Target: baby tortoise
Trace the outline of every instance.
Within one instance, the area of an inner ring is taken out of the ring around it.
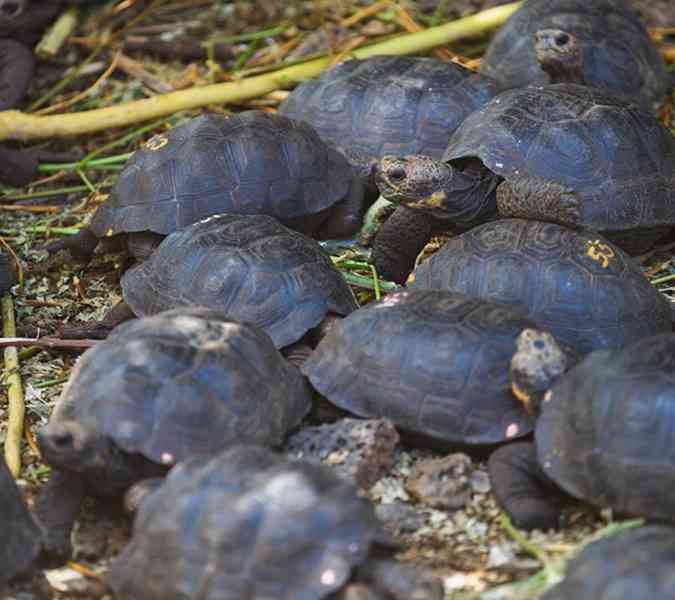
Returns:
[[[578,232],[555,224],[517,219],[505,219],[481,225],[451,239],[436,253],[417,267],[410,278],[410,288],[443,289],[523,308],[537,324],[554,334],[557,339],[584,354],[595,349],[623,347],[644,337],[670,330],[672,317],[670,304],[648,281],[637,263],[619,248],[597,234]]]
[[[204,600],[304,600],[366,598],[374,600],[442,600],[441,582],[427,573],[376,555],[383,536],[371,503],[357,496],[356,489],[325,466],[301,461],[291,461],[259,447],[237,446],[215,455],[206,462],[202,459],[187,460],[172,470],[162,485],[140,501],[131,542],[111,566],[107,580],[119,600],[161,600],[180,597]],[[350,595],[350,581],[362,593]]]
[[[495,35],[481,63],[480,71],[494,78],[507,88],[523,87],[529,84],[540,84],[567,82],[583,84],[626,96],[648,107],[662,101],[670,84],[664,61],[635,10],[624,0],[527,0]]]
[[[37,510],[46,531],[46,551],[57,559],[67,558],[71,553],[70,532],[84,494],[119,496],[137,480],[162,475],[170,465],[193,455],[206,455],[235,443],[254,443],[272,446],[281,445],[289,431],[299,424],[311,407],[311,390],[298,371],[279,354],[269,337],[257,327],[232,322],[215,311],[202,308],[183,308],[120,325],[106,340],[82,354],[52,414],[49,424],[37,434],[43,460],[53,467],[52,475],[37,501]]]
[[[130,269],[123,275],[121,283],[124,302],[119,304],[98,325],[67,330],[69,337],[105,336],[117,323],[135,316],[147,316],[173,308],[199,305],[218,310],[233,320],[255,324],[268,334],[278,348],[294,343],[330,315],[346,315],[356,308],[356,301],[347,283],[317,242],[284,226],[271,216],[222,215],[207,218],[166,237],[149,259]]]
[[[232,116],[206,115],[194,118],[164,134],[156,135],[131,157],[120,174],[108,200],[96,210],[89,225],[76,236],[52,244],[47,248],[52,253],[65,249],[82,258],[89,258],[100,241],[110,237],[109,246],[139,234],[158,242],[164,236],[214,214],[225,213],[274,216],[292,228],[320,238],[348,237],[360,229],[364,187],[345,158],[325,144],[307,123],[260,111],[245,111]],[[147,258],[148,250],[142,245],[139,259]],[[137,248],[129,247],[132,255]]]
[[[390,419],[396,427],[425,439],[447,445],[489,445],[524,436],[533,429],[530,417],[512,393],[509,378],[509,365],[516,348],[516,339],[523,329],[536,327],[525,311],[457,293],[437,290],[409,290],[387,295],[383,300],[359,309],[334,324],[302,367],[302,371],[321,394],[338,407],[363,417]]]
[[[672,522],[675,518],[672,505],[675,482],[675,448],[673,444],[675,397],[675,334],[670,333],[649,337],[621,349],[595,351],[560,378],[558,373],[552,379],[559,378],[545,394],[533,393],[526,380],[530,380],[525,361],[515,361],[514,379],[520,382],[520,395],[537,418],[534,443],[506,444],[491,455],[488,465],[495,495],[516,526],[528,529],[537,528],[544,529],[558,527],[563,494],[551,494],[552,487],[602,508],[612,508],[616,513]]]
[[[414,209],[426,211],[435,218],[467,226],[501,215],[555,222],[570,227],[598,231],[632,253],[640,253],[649,247],[675,223],[675,137],[649,112],[611,93],[573,84],[557,84],[544,87],[531,87],[503,92],[466,118],[452,136],[441,161],[424,156],[384,157],[376,168],[376,179],[381,192],[387,199]],[[376,265],[380,273],[401,283],[412,267],[418,250],[429,238],[415,239],[402,226],[400,241],[392,240],[387,262]]]

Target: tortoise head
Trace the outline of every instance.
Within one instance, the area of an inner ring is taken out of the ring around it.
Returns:
[[[37,437],[40,450],[43,457],[49,465],[68,471],[81,473],[89,470],[105,468],[115,452],[112,442],[95,431],[86,428],[76,421],[62,421],[49,424],[40,431]]]
[[[553,29],[541,29],[534,34],[534,45],[536,57],[541,67],[550,77],[552,83],[584,83],[583,70],[583,44],[576,36],[563,30]]]
[[[550,333],[533,329],[524,329],[518,337],[516,344],[517,350],[512,358],[510,370],[512,391],[528,412],[534,416],[539,416],[542,401],[546,393],[552,386],[572,365],[576,358],[570,350],[563,349]]]

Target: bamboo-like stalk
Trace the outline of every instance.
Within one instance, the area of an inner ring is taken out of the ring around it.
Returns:
[[[22,381],[19,372],[19,362],[17,346],[4,347],[4,379],[7,386],[8,408],[8,416],[6,436],[4,448],[4,454],[7,465],[14,477],[18,477],[21,469],[21,442],[23,434],[25,411],[25,405]],[[16,337],[16,329],[13,300],[10,293],[5,293],[2,298],[3,333],[5,337]]]
[[[61,14],[61,15],[47,32],[37,46],[34,51],[37,56],[41,58],[52,58],[57,55],[65,40],[72,34],[76,27],[78,22],[78,12],[75,7],[71,7]]]
[[[77,135],[124,126],[169,115],[177,111],[198,108],[211,104],[240,103],[276,90],[290,88],[298,83],[316,76],[332,64],[332,57],[323,57],[265,74],[240,80],[177,91],[115,106],[63,115],[35,116],[16,111],[0,111],[0,140],[30,140]],[[418,53],[468,37],[474,36],[499,26],[521,5],[519,1],[487,10],[422,32],[407,34],[354,50],[351,54],[357,58],[366,58],[377,55],[401,55]]]

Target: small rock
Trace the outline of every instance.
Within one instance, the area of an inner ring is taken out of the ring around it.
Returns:
[[[413,507],[400,502],[391,502],[376,506],[376,516],[382,521],[386,528],[395,533],[412,533],[420,529],[425,524],[426,516]]]
[[[391,422],[387,419],[371,420],[350,419],[346,418],[331,424],[305,428],[291,436],[286,445],[286,453],[293,458],[313,459],[330,465],[340,474],[365,489],[372,487],[393,465],[395,448],[399,440],[399,435]]]
[[[515,556],[510,546],[505,544],[498,544],[490,547],[487,563],[487,568],[495,568],[510,564],[515,561]]]
[[[457,453],[441,458],[422,461],[417,464],[406,481],[405,488],[419,501],[430,507],[441,510],[454,510],[464,507],[471,497],[471,487],[470,480],[473,468],[471,460],[466,454]]]
[[[482,470],[476,470],[472,472],[470,478],[470,482],[471,488],[474,493],[487,494],[491,489],[491,485],[488,473]]]

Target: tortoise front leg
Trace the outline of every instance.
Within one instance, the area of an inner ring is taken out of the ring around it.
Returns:
[[[555,182],[529,177],[521,177],[517,180],[508,182],[504,181],[497,186],[496,195],[497,207],[500,215],[506,217],[515,217],[556,223],[573,228],[580,226],[582,209],[580,198],[574,191]]]
[[[371,258],[381,278],[401,284],[405,283],[408,276],[415,266],[416,258],[430,239],[434,232],[442,230],[446,224],[439,221],[426,212],[399,207],[380,228],[373,241]]]
[[[85,495],[84,483],[79,475],[63,471],[54,470],[48,482],[43,488],[36,500],[35,509],[39,522],[43,529],[43,553],[49,562],[63,563],[71,557],[72,553],[71,533],[74,522],[79,512],[82,501]]]
[[[493,490],[498,503],[510,518],[514,526],[528,530],[535,529],[546,530],[559,528],[562,508],[569,499],[545,474],[538,463],[535,444],[530,442],[518,442],[505,445],[493,452],[488,461],[488,470]]]
[[[363,218],[364,208],[364,188],[360,180],[355,176],[351,183],[346,197],[331,208],[327,213],[325,221],[321,223],[319,229],[314,237],[321,240],[342,239],[348,238],[356,234],[360,230]]]

